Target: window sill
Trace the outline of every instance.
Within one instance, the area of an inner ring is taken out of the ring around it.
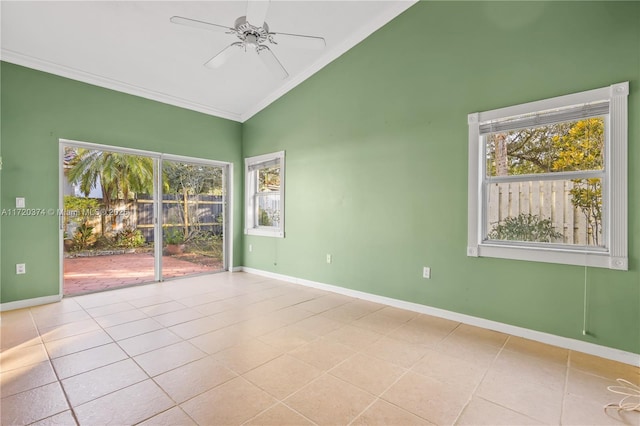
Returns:
[[[573,265],[605,268],[617,270],[628,270],[628,259],[621,257],[613,257],[608,253],[589,251],[550,248],[526,247],[511,245],[496,245],[488,243],[484,243],[474,247],[467,247],[467,255],[473,257],[486,257],[549,263]]]
[[[245,235],[263,236],[279,238],[284,238],[284,232],[278,229],[258,228],[253,228],[249,229],[245,229]]]

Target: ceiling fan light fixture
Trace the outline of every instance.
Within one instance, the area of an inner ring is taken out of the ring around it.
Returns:
[[[259,44],[259,42],[258,37],[252,34],[247,34],[245,39],[244,42],[245,46],[245,50],[256,51],[257,51]]]

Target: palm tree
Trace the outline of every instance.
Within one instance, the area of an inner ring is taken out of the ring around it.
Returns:
[[[135,198],[135,193],[151,193],[153,189],[153,163],[152,158],[120,153],[77,148],[75,157],[71,162],[71,166],[67,173],[67,179],[71,183],[80,185],[80,189],[84,196],[88,196],[92,189],[99,183],[101,188],[103,205],[105,209],[110,209],[115,201],[121,196],[124,200],[128,200],[132,192]],[[102,231],[104,235],[104,215],[102,221]]]

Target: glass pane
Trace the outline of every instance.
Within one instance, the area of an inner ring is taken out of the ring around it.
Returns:
[[[163,248],[162,277],[167,278],[224,270],[224,266],[223,187],[223,169],[219,167],[164,160],[162,165],[163,173],[164,191],[162,203],[163,225]]]
[[[537,127],[492,134],[486,136],[486,164],[487,176],[501,176],[591,170],[603,170],[604,136],[604,117],[597,117],[570,122],[559,123]]]
[[[280,225],[280,193],[261,193],[257,195],[257,203],[258,213],[257,222],[258,226],[279,227]]]
[[[280,189],[280,167],[278,166],[276,167],[272,167],[259,169],[257,174],[258,176],[258,192],[278,192]]]
[[[505,240],[601,247],[604,247],[602,224],[602,179],[577,179],[575,180],[531,181],[511,183],[488,184],[487,188],[486,235],[484,240]]]
[[[69,295],[109,289],[129,285],[155,281],[155,272],[153,226],[154,221],[153,212],[154,165],[152,158],[110,151],[103,151],[70,146],[65,146],[63,165],[65,180],[63,184],[64,206],[64,294]]]

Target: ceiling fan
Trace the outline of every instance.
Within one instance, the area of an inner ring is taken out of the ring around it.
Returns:
[[[248,0],[246,15],[237,18],[233,27],[210,23],[178,16],[171,17],[170,22],[216,32],[222,32],[235,35],[240,41],[232,43],[204,64],[208,68],[217,68],[223,65],[230,57],[242,51],[247,52],[255,52],[269,70],[276,75],[283,79],[287,78],[289,74],[271,50],[265,43],[277,44],[281,42],[292,47],[320,50],[325,47],[325,40],[321,37],[295,34],[271,32],[265,19],[269,6],[270,0]]]

